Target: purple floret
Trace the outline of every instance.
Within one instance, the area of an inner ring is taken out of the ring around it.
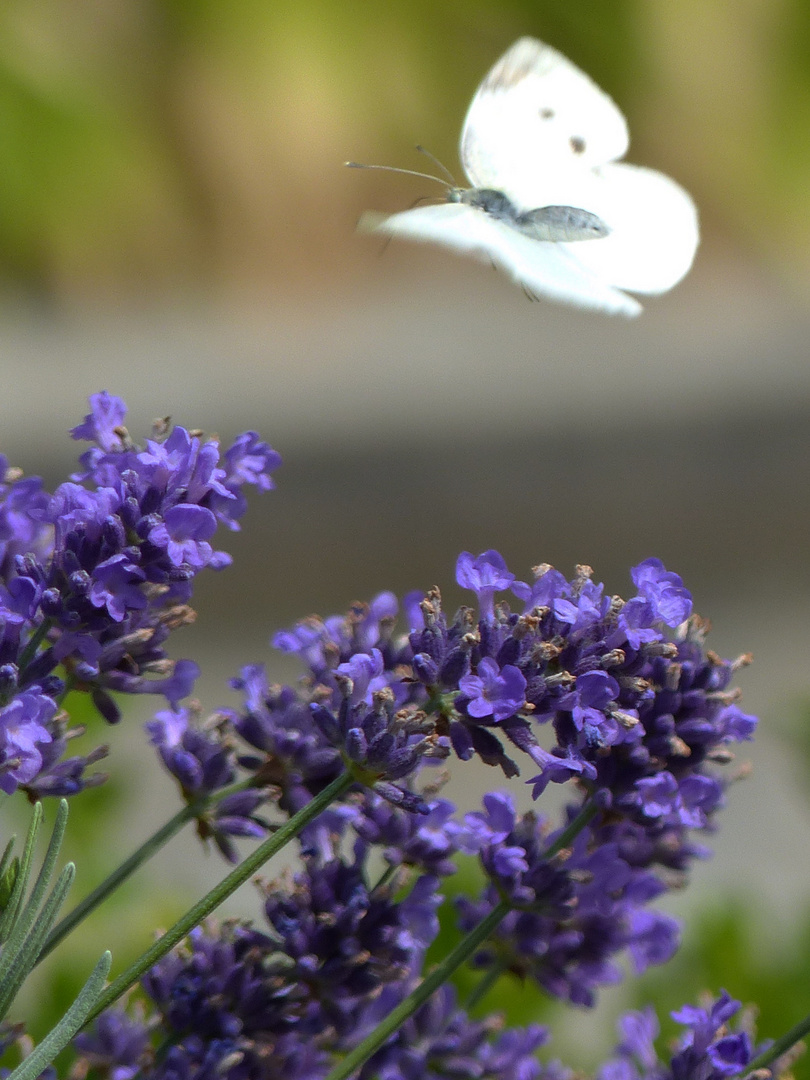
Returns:
[[[526,680],[519,668],[508,664],[500,668],[495,660],[485,656],[478,665],[476,674],[464,675],[459,681],[459,689],[468,699],[465,708],[468,715],[478,719],[491,716],[495,721],[503,720],[517,713],[523,706],[525,702]]]
[[[491,618],[493,613],[494,594],[509,588],[515,580],[513,575],[508,570],[502,556],[496,550],[489,550],[476,557],[465,551],[458,557],[456,569],[456,580],[459,585],[476,593],[480,607],[482,620]]]

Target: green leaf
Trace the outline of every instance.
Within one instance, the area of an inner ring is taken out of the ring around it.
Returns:
[[[11,954],[11,939],[6,947],[10,954],[10,961],[3,978],[0,982],[0,1018],[4,1017],[15,996],[26,977],[34,967],[42,945],[60,910],[75,876],[75,866],[69,863],[63,870],[54,888],[33,925],[24,937],[14,939],[15,951]],[[3,960],[7,957],[4,951]]]
[[[0,915],[6,911],[10,900],[13,888],[18,876],[20,863],[18,858],[13,856],[13,848],[16,838],[12,837],[7,845],[0,863]]]
[[[23,1062],[12,1072],[8,1080],[37,1080],[41,1073],[68,1043],[83,1025],[91,1010],[98,1000],[111,965],[111,954],[108,950],[102,956],[73,1004],[61,1020]]]
[[[30,874],[34,848],[42,818],[42,805],[38,802],[34,807],[24,850],[12,889],[7,908],[0,919],[0,943],[5,943],[12,931],[21,905]]]

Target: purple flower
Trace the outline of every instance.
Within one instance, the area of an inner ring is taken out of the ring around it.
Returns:
[[[195,574],[205,567],[220,568],[230,559],[210,546],[219,519],[232,524],[244,509],[241,488],[251,482],[265,490],[272,486],[267,472],[278,464],[278,456],[250,432],[226,453],[227,468],[222,468],[218,443],[206,442],[182,428],[160,433],[141,451],[123,426],[126,410],[122,400],[104,392],[90,398],[91,411],[71,434],[96,444],[81,455],[81,470],[49,496],[38,479],[24,479],[0,458],[0,705],[6,717],[5,783],[25,785],[30,793],[69,793],[95,781],[82,772],[99,753],[59,761],[52,755],[55,747],[64,752],[67,737],[56,721],[56,703],[64,696],[66,672],[74,690],[87,692],[102,718],[115,723],[121,715],[112,693],[162,693],[174,708],[189,694],[199,670],[192,661],[170,661],[164,645],[170,633],[195,618],[188,604]],[[47,719],[30,716],[31,694],[48,698]],[[240,510],[221,508],[240,501]]]
[[[74,1046],[91,1066],[106,1067],[110,1080],[130,1080],[139,1070],[139,1063],[149,1047],[148,1033],[144,1025],[130,1019],[122,1010],[110,1009],[98,1017],[93,1031],[81,1033],[74,1039]]]
[[[383,857],[390,866],[416,866],[431,876],[445,876],[454,874],[457,869],[452,857],[458,849],[457,838],[460,827],[452,820],[455,808],[448,800],[438,799],[428,804],[428,813],[422,817],[404,812],[372,792],[366,792],[361,802],[351,815],[351,823],[354,830],[366,843],[381,847]]]
[[[515,580],[510,587],[513,594],[525,602],[525,612],[529,613],[537,608],[553,607],[557,600],[568,599],[571,595],[571,587],[562,574],[546,564],[534,568],[535,579],[531,586],[523,582]]]
[[[70,433],[73,439],[96,442],[104,452],[110,453],[122,450],[123,442],[121,429],[126,415],[126,405],[121,398],[111,395],[106,391],[89,396],[91,411],[85,418],[83,423],[73,428]]]
[[[739,1009],[739,1002],[733,1000],[722,990],[720,998],[706,1009],[687,1005],[672,1013],[672,1017],[687,1028],[669,1061],[659,1061],[653,1042],[659,1030],[656,1017],[650,1008],[641,1013],[629,1013],[621,1019],[619,1026],[621,1041],[615,1049],[616,1057],[604,1065],[597,1075],[597,1080],[716,1080],[743,1072],[763,1046],[755,1048],[747,1031],[730,1032],[727,1023]]]
[[[447,757],[448,749],[429,736],[433,731],[419,718],[399,718],[395,713],[393,695],[386,689],[373,694],[370,708],[364,700],[354,703],[353,683],[347,679],[342,700],[336,711],[314,701],[310,706],[312,718],[328,744],[337,748],[357,779],[369,786],[393,804],[418,813],[428,814],[427,804],[420,796],[393,781],[402,780],[417,770],[423,757]]]
[[[518,668],[508,664],[499,670],[497,662],[486,656],[479,662],[476,675],[465,675],[459,681],[459,689],[469,700],[466,705],[466,712],[477,719],[490,716],[497,721],[503,720],[519,711],[525,702],[526,680]]]
[[[509,588],[515,578],[508,570],[502,556],[496,550],[487,550],[477,557],[468,552],[462,552],[457,561],[456,570],[456,579],[459,586],[475,591],[480,607],[480,614],[483,621],[492,618],[494,593]]]
[[[473,1021],[457,1006],[454,988],[445,985],[364,1065],[359,1074],[360,1080],[415,1080],[437,1080],[441,1077],[473,1077],[477,1080],[562,1080],[568,1080],[567,1071],[561,1070],[555,1075],[552,1067],[540,1065],[535,1052],[548,1041],[548,1031],[538,1025],[498,1032],[494,1024],[486,1021]],[[399,987],[390,986],[384,989],[379,999],[368,1006],[360,1018],[358,1038],[372,1030],[401,1000],[402,992]]]
[[[584,827],[570,846],[551,857],[547,854],[555,839],[546,822],[531,813],[519,817],[509,794],[486,795],[484,813],[467,814],[455,840],[462,850],[477,854],[492,884],[478,901],[459,899],[462,931],[469,932],[501,898],[510,901],[514,910],[505,917],[476,957],[478,965],[500,964],[522,978],[530,977],[552,994],[582,1005],[593,1005],[597,987],[619,981],[623,974],[616,961],[621,953],[628,952],[637,971],[670,958],[678,943],[679,927],[670,917],[647,908],[665,887],[645,866],[631,862],[629,847],[620,843],[612,829]]]
[[[217,523],[213,513],[202,506],[191,504],[182,504],[167,508],[163,521],[150,530],[147,537],[155,547],[164,549],[173,565],[178,567],[186,565],[197,571],[213,562],[213,549],[207,541],[216,533]],[[223,561],[221,552],[214,568],[226,565],[230,558]]]
[[[291,985],[303,984],[318,1001],[320,1007],[343,1032],[354,1025],[353,1014],[363,1001],[378,993],[382,986],[419,970],[425,949],[439,929],[435,913],[442,898],[434,878],[420,877],[406,899],[396,904],[387,889],[368,891],[362,862],[333,858],[324,863],[308,858],[304,871],[296,876],[292,890],[275,887],[266,889],[265,913],[281,951],[291,962],[288,975]]]
[[[609,744],[615,741],[618,732],[616,722],[611,720],[606,713],[607,707],[618,699],[620,691],[618,682],[605,671],[588,671],[578,677],[576,685],[576,703],[572,709],[572,717],[577,730],[587,732],[589,738],[597,739],[604,744]]]
[[[515,827],[516,817],[514,802],[510,794],[503,792],[490,792],[483,797],[484,812],[473,812],[465,815],[465,828],[459,835],[459,843],[467,853],[478,853],[486,844],[501,844]]]
[[[226,490],[227,496],[214,492],[207,499],[208,506],[225,526],[233,530],[240,530],[239,520],[248,508],[243,488],[247,485],[252,485],[262,492],[272,490],[275,484],[270,474],[282,464],[281,456],[266,443],[259,438],[256,432],[248,431],[239,436],[225,453],[222,463],[224,472],[221,483]]]
[[[131,562],[128,556],[122,553],[114,556],[96,565],[87,595],[90,603],[97,607],[105,607],[111,618],[116,622],[121,622],[129,611],[140,610],[146,607],[148,602],[140,587],[145,578],[144,572]]]
[[[350,699],[353,705],[363,702],[369,705],[372,703],[373,694],[387,686],[387,679],[385,675],[382,655],[378,649],[372,649],[370,654],[359,653],[352,656],[350,660],[338,666],[336,672],[351,681]]]
[[[660,912],[637,909],[628,912],[628,946],[634,969],[638,974],[643,973],[649,966],[666,963],[674,955],[680,943],[680,925],[675,919]]]
[[[631,577],[641,596],[653,608],[653,617],[672,627],[677,626],[688,618],[692,609],[692,598],[690,593],[684,586],[681,578],[675,573],[667,572],[662,562],[655,558],[649,558],[638,565],[631,570]]]
[[[57,711],[56,702],[34,687],[15,696],[6,706],[0,708],[0,789],[9,794],[13,793],[20,784],[27,784],[35,778],[43,765],[42,746],[53,741],[47,725]]]

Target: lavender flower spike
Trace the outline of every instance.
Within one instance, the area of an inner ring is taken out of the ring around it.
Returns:
[[[218,444],[179,427],[162,426],[143,448],[136,445],[123,425],[127,409],[122,400],[105,392],[90,397],[91,411],[71,435],[95,444],[81,456],[79,472],[49,495],[38,480],[24,479],[0,458],[0,789],[10,792],[23,785],[31,794],[69,794],[86,786],[79,757],[61,764],[51,751],[62,753],[69,735],[56,707],[68,689],[87,692],[101,717],[112,723],[121,717],[112,693],[161,693],[174,709],[191,691],[199,669],[191,660],[170,660],[164,646],[171,632],[195,618],[188,605],[195,576],[205,568],[220,569],[231,559],[211,544],[220,523],[234,525],[246,508],[241,488],[251,483],[266,491],[272,484],[268,473],[279,464],[279,456],[250,432],[222,456]],[[97,750],[84,760],[85,766],[100,756]]]

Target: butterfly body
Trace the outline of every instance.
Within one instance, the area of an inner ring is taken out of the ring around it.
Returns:
[[[632,316],[641,312],[641,305],[623,290],[652,294],[665,292],[676,284],[690,268],[698,242],[697,214],[691,198],[677,183],[659,172],[619,161],[629,146],[628,127],[618,107],[589,77],[553,48],[531,38],[521,38],[504,54],[481,83],[468,110],[460,138],[460,155],[470,188],[449,185],[443,204],[418,207],[391,215],[368,213],[361,218],[361,229],[443,245],[497,264],[528,292],[587,308]]]
[[[446,196],[448,202],[456,202],[476,208],[505,223],[531,239],[550,242],[572,242],[595,239],[608,235],[609,229],[596,215],[572,206],[547,206],[521,211],[504,192],[488,188],[453,188],[448,189]]]

